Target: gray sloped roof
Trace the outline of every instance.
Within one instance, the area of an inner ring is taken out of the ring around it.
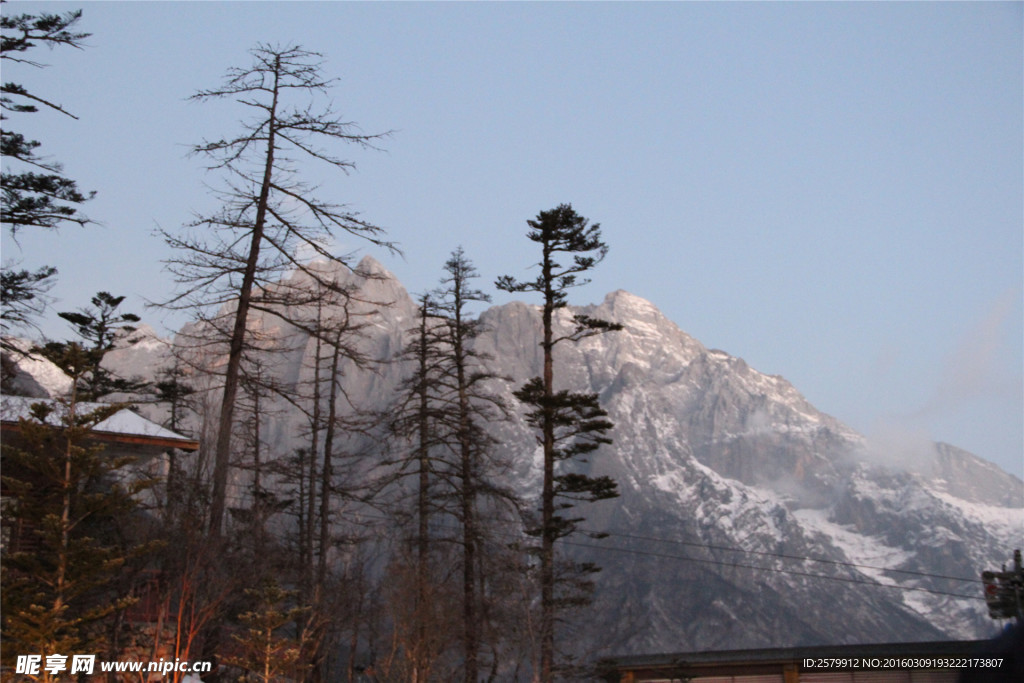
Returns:
[[[94,433],[132,438],[187,450],[195,450],[198,446],[196,441],[165,428],[141,416],[127,408],[123,408],[95,425],[92,429]],[[20,419],[27,419],[31,417],[31,405],[39,403],[51,405],[55,408],[47,417],[46,423],[59,427],[66,408],[60,402],[48,399],[4,395],[0,400],[0,419],[5,423],[15,423]],[[110,404],[81,402],[76,405],[77,414],[86,414]]]

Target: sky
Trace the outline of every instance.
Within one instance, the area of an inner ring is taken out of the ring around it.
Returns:
[[[367,249],[354,238],[339,237],[338,252],[372,253],[415,294],[434,288],[450,251],[462,245],[497,304],[513,298],[490,285],[502,273],[526,278],[539,255],[525,236],[527,219],[565,202],[600,226],[611,251],[569,303],[595,303],[619,288],[645,298],[701,343],[743,358],[758,371],[785,376],[818,408],[883,444],[918,444],[928,438],[953,443],[1024,477],[1024,60],[1022,3],[686,3],[20,2],[3,5],[4,14],[83,10],[84,49],[36,50],[45,70],[5,64],[3,76],[65,106],[78,120],[50,112],[10,116],[9,127],[44,143],[40,149],[96,197],[83,210],[97,225],[2,237],[2,260],[29,268],[52,264],[60,271],[52,311],[79,310],[99,290],[127,296],[124,306],[167,336],[185,320],[145,304],[168,299],[174,286],[162,263],[172,256],[155,230],[174,230],[217,205],[209,188],[219,179],[187,152],[192,144],[233,135],[248,113],[239,104],[190,102],[191,93],[219,85],[228,67],[248,65],[256,43],[298,45],[323,54],[336,108],[367,133],[389,133],[378,151],[349,147],[335,150],[357,166],[348,176],[303,167],[323,199],[346,203],[400,245],[403,256]],[[39,325],[50,338],[70,338],[69,327],[52,312]]]

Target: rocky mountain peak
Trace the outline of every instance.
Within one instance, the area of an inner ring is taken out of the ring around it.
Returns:
[[[568,389],[597,393],[615,425],[612,445],[602,447],[585,467],[617,479],[622,497],[584,509],[590,527],[612,532],[606,545],[566,550],[602,565],[596,605],[588,617],[605,637],[615,639],[617,653],[939,638],[983,637],[993,630],[975,580],[980,569],[1000,566],[1024,527],[1024,483],[973,455],[946,445],[934,446],[934,470],[904,473],[883,467],[886,453],[868,453],[863,437],[833,417],[820,412],[784,378],[761,373],[736,356],[706,348],[642,298],[622,290],[608,294],[600,304],[562,309],[556,318],[561,330],[569,330],[575,313],[621,322],[624,329],[556,347],[556,381]],[[368,322],[358,347],[368,356],[386,361],[405,347],[418,310],[401,283],[372,257],[364,257],[354,270],[331,265],[333,278],[353,286]],[[541,370],[539,307],[514,301],[484,310],[475,348],[494,374],[508,379],[494,383],[509,405],[516,406],[512,391]],[[504,460],[511,463],[509,487],[529,495],[537,478],[535,435],[518,414],[492,427]],[[347,365],[338,375],[352,404],[384,409],[402,381],[403,366],[391,363],[373,372]],[[281,373],[282,384],[309,385],[312,342],[301,330],[281,328],[290,338],[266,360]],[[302,425],[283,403],[265,406],[268,452],[290,453],[297,445]],[[146,333],[136,342],[116,351],[110,362],[131,372],[160,365]],[[804,605],[830,605],[831,609],[807,610]]]

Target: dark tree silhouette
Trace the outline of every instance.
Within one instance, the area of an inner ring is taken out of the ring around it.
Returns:
[[[487,610],[489,577],[482,575],[483,553],[496,545],[494,527],[502,511],[517,510],[515,496],[497,484],[502,464],[495,459],[495,441],[487,427],[506,418],[506,406],[488,382],[500,378],[486,367],[488,357],[475,349],[473,343],[484,327],[470,311],[471,305],[491,299],[472,285],[478,273],[460,247],[446,261],[440,287],[421,298],[418,322],[404,356],[411,368],[390,420],[395,433],[410,440],[410,449],[400,463],[400,473],[416,477],[416,557],[414,625],[407,629],[406,638],[412,678],[423,681],[437,652],[438,634],[427,632],[428,624],[435,624],[437,585],[432,585],[436,547],[450,540],[431,536],[430,525],[435,519],[454,518],[457,536],[452,539],[459,554],[461,609],[457,636],[461,643],[462,679],[477,682],[484,665],[481,655],[495,631],[486,623],[495,609]]]
[[[26,227],[54,228],[68,222],[84,225],[91,222],[79,213],[78,205],[92,197],[92,193],[82,193],[75,182],[63,175],[61,165],[41,157],[37,151],[41,143],[9,130],[5,124],[1,135],[5,170],[1,175],[3,224],[14,233]],[[44,66],[24,56],[27,51],[38,46],[54,47],[63,45],[78,48],[90,34],[75,32],[74,27],[81,17],[81,10],[60,15],[52,14],[0,16],[0,59],[9,62],[26,64],[37,67]],[[0,86],[0,119],[7,122],[9,113],[37,113],[41,106],[77,119],[62,106],[34,93],[21,84],[6,82]],[[9,171],[12,160],[20,167],[30,167],[37,170]]]
[[[76,118],[61,105],[35,93],[19,83],[5,82],[0,87],[0,155],[4,161],[0,178],[0,224],[14,235],[24,228],[57,228],[66,223],[85,225],[92,222],[80,213],[80,205],[95,194],[79,190],[75,181],[65,176],[61,165],[38,154],[41,143],[9,129],[9,114],[38,113],[41,108]],[[0,63],[19,63],[41,68],[46,66],[29,58],[25,55],[31,48],[66,46],[80,48],[89,34],[75,31],[75,26],[81,17],[81,10],[60,14],[24,14],[0,16]],[[31,326],[34,318],[42,313],[47,304],[46,291],[54,284],[55,268],[47,266],[34,270],[17,269],[6,262],[2,268],[2,290],[0,294],[0,332],[7,334],[12,328]]]
[[[600,228],[575,212],[569,204],[563,204],[530,220],[527,237],[541,246],[540,274],[532,281],[520,281],[504,275],[495,283],[499,289],[511,292],[533,292],[542,295],[543,375],[530,380],[514,394],[527,408],[527,421],[539,431],[538,442],[543,448],[543,479],[540,500],[540,522],[526,531],[539,539],[541,544],[535,549],[539,562],[541,601],[540,647],[541,651],[541,681],[551,681],[554,669],[556,613],[559,609],[581,603],[580,596],[559,594],[557,586],[555,544],[576,531],[581,518],[565,514],[578,503],[612,498],[618,495],[616,483],[607,476],[595,477],[565,468],[572,461],[582,461],[600,446],[612,442],[605,434],[613,427],[595,394],[555,390],[553,353],[556,345],[619,329],[621,325],[583,315],[574,315],[566,331],[556,332],[555,312],[567,306],[567,290],[586,283],[577,277],[597,266],[607,253],[607,246],[601,239]],[[598,570],[593,564],[581,564],[576,568],[586,574]],[[564,255],[572,258],[568,263],[560,262]]]
[[[114,393],[136,393],[147,388],[149,383],[118,376],[102,366],[103,357],[113,349],[117,337],[132,333],[136,329],[133,324],[140,321],[139,316],[131,313],[121,313],[117,311],[125,297],[112,295],[101,291],[91,298],[92,308],[73,312],[60,312],[59,316],[70,323],[84,344],[83,349],[87,363],[78,387],[81,400],[95,401]],[[58,342],[49,342],[39,351],[58,364],[67,351],[68,343]]]
[[[257,309],[281,317],[288,306],[306,303],[318,296],[317,287],[303,292],[272,286],[289,270],[300,270],[328,291],[335,286],[297,256],[300,250],[336,262],[347,263],[328,249],[332,235],[339,230],[392,250],[395,247],[383,239],[383,229],[363,220],[343,205],[318,200],[314,189],[298,179],[297,159],[314,160],[346,173],[354,163],[338,158],[318,145],[330,143],[350,143],[369,148],[385,134],[365,135],[327,106],[317,106],[316,97],[327,92],[333,81],[323,77],[321,55],[294,46],[278,47],[261,44],[252,50],[252,65],[230,69],[221,88],[197,92],[192,99],[199,102],[231,98],[254,114],[234,137],[200,143],[192,151],[210,160],[210,169],[224,173],[221,211],[197,218],[181,236],[163,232],[165,241],[182,255],[167,262],[181,289],[164,307],[204,310],[231,303],[209,322],[227,338],[227,360],[214,461],[213,484],[209,528],[214,537],[221,534],[229,469],[232,426],[250,312]]]

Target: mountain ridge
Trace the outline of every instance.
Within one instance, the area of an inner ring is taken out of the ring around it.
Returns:
[[[604,617],[575,632],[577,650],[623,653],[928,639],[985,637],[995,629],[980,599],[979,571],[1003,563],[1024,536],[1024,481],[962,449],[937,443],[906,467],[836,418],[819,411],[784,377],[758,372],[740,358],[702,344],[663,315],[652,302],[619,289],[597,304],[567,307],[556,313],[556,326],[568,331],[572,315],[580,313],[623,323],[624,329],[556,347],[556,385],[598,394],[614,425],[612,446],[603,446],[585,467],[618,480],[621,497],[586,507],[587,527],[612,532],[608,542],[567,545],[567,551],[603,564],[592,612]],[[511,421],[493,426],[502,457],[512,465],[508,481],[519,492],[535,491],[540,468],[535,438],[510,393],[541,370],[539,307],[516,301],[488,308],[479,315],[483,330],[473,346],[496,377],[491,386],[513,406]],[[367,303],[355,305],[369,323],[359,349],[375,357],[391,357],[405,347],[417,307],[399,281],[370,256],[353,271],[337,269],[337,277],[356,288]],[[250,322],[282,342],[263,358],[291,386],[309,380],[310,336],[262,313]],[[404,371],[394,362],[373,371],[343,362],[345,388],[354,403],[382,411],[394,395]],[[109,358],[111,367],[155,369],[160,352],[139,333]],[[289,453],[302,422],[293,417],[268,418],[267,438],[279,452]]]

